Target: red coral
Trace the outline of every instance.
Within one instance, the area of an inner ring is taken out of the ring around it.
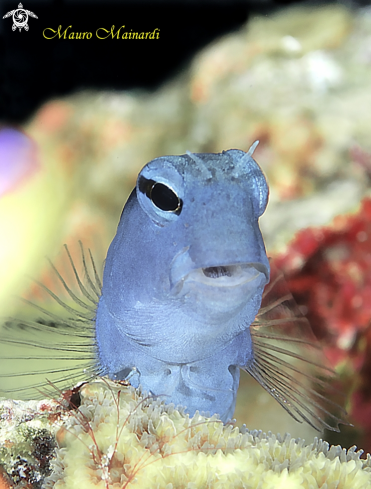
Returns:
[[[342,363],[354,377],[354,392],[352,400],[351,415],[353,422],[371,434],[371,331],[371,199],[367,198],[363,200],[358,213],[336,217],[331,225],[327,227],[305,229],[299,232],[288,246],[286,252],[274,258],[273,263],[285,273],[289,287],[296,301],[306,314],[317,337],[324,342],[326,354],[334,367]]]

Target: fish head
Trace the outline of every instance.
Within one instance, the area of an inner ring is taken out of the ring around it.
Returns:
[[[111,309],[119,318],[121,301],[126,309],[136,304],[166,304],[172,309],[202,322],[216,323],[228,320],[237,315],[250,304],[255,304],[246,320],[252,322],[259,308],[262,291],[269,278],[269,264],[258,222],[267,205],[268,197],[268,187],[262,171],[249,153],[238,150],[230,150],[217,154],[189,154],[156,158],[146,165],[139,174],[136,187],[124,209],[115,239],[107,256],[103,289],[103,294],[111,281]],[[128,277],[132,278],[131,284],[123,285]],[[125,262],[125,269],[119,266]]]

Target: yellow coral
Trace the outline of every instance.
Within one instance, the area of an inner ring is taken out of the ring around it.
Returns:
[[[270,489],[285,488],[362,489],[371,488],[371,457],[361,461],[362,451],[355,452],[355,447],[347,451],[317,439],[310,446],[305,446],[303,440],[294,440],[287,434],[283,437],[223,425],[216,417],[206,418],[197,414],[191,419],[171,405],[164,405],[159,399],[143,398],[132,388],[101,380],[82,387],[81,404],[77,410],[73,410],[57,437],[60,447],[53,465],[53,472],[45,484],[45,488],[113,488],[135,487],[140,488],[249,488]]]

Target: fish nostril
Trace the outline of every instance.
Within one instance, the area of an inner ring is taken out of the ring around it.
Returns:
[[[224,276],[226,276],[231,277],[232,275],[230,268],[231,267],[223,266],[218,266],[214,267],[210,267],[204,268],[202,270],[205,276],[209,278],[218,278]]]

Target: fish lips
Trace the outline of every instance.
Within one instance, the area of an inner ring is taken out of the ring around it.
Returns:
[[[185,249],[181,254],[176,257],[171,265],[170,277],[171,295],[175,298],[179,298],[186,304],[188,312],[193,312],[198,316],[207,314],[209,319],[225,319],[242,310],[247,304],[269,282],[269,268],[261,262],[222,263],[206,264],[202,266],[196,267]]]

